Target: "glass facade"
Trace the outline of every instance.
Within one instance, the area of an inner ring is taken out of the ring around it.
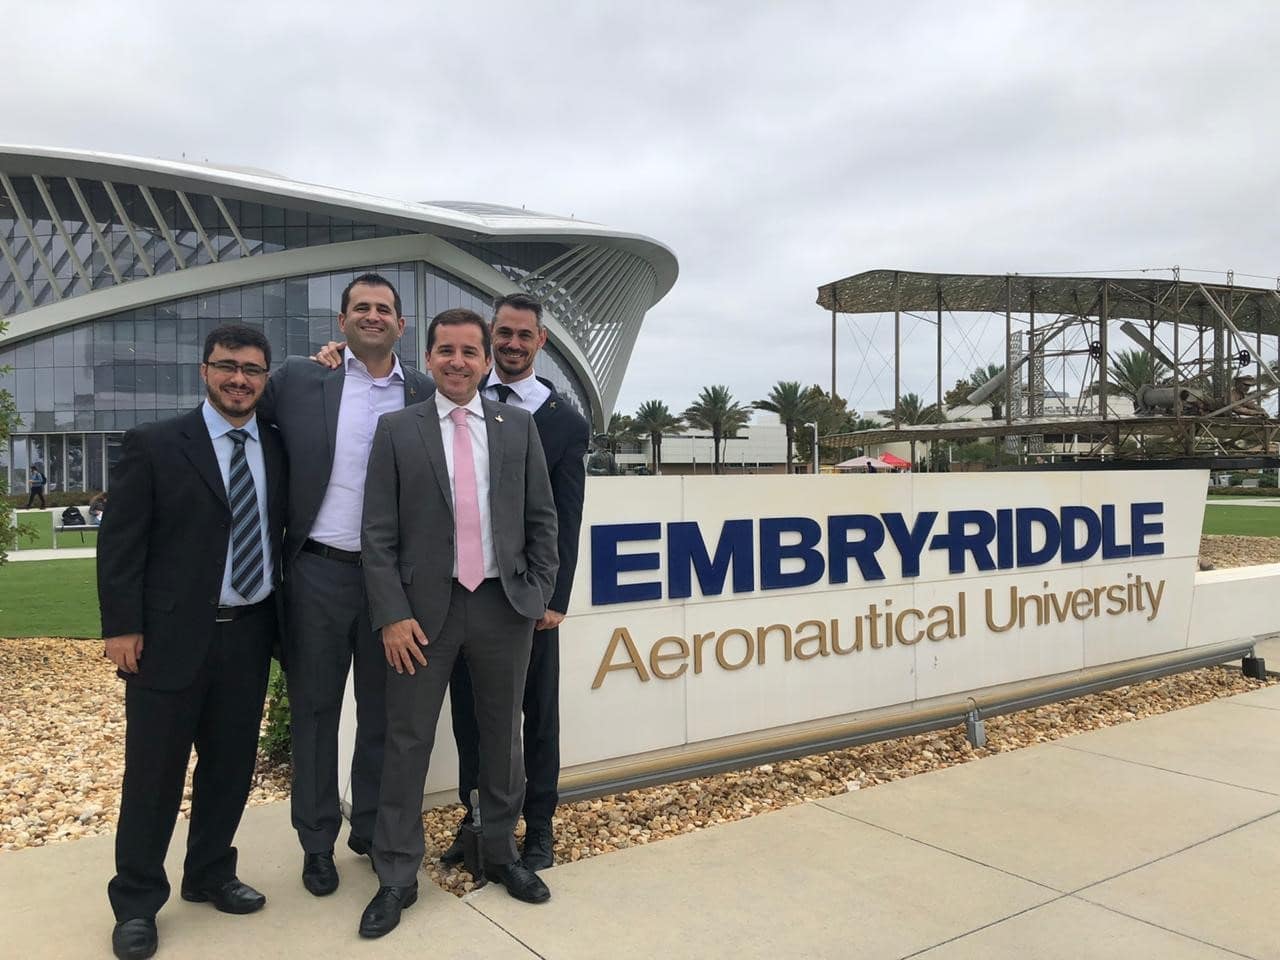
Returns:
[[[14,175],[0,196],[0,315],[10,315],[104,287],[197,266],[304,247],[404,234],[408,231],[379,224],[367,223],[271,205],[124,183],[45,177]]]
[[[400,291],[407,326],[397,351],[404,366],[420,367],[426,326],[418,320],[454,307],[465,307],[489,317],[492,298],[486,293],[423,261],[363,267],[234,287],[107,316],[0,349],[0,388],[14,395],[22,423],[7,450],[0,450],[0,478],[8,474],[6,486],[13,493],[25,492],[30,464],[44,464],[50,490],[102,490],[108,470],[118,455],[120,434],[138,424],[175,416],[198,405],[204,394],[198,370],[204,338],[219,323],[237,321],[261,328],[271,343],[275,367],[288,355],[310,355],[327,341],[342,338],[337,324],[342,289],[357,275],[371,270],[387,277]],[[539,356],[535,369],[590,420],[588,393],[567,363],[550,344]]]

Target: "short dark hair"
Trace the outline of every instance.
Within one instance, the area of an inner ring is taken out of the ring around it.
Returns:
[[[441,312],[432,319],[428,327],[426,351],[429,355],[434,345],[437,326],[452,326],[468,324],[475,324],[481,330],[484,354],[487,359],[491,352],[490,332],[480,315],[471,310],[464,308],[453,308]]]
[[[403,316],[402,300],[398,291],[390,281],[381,275],[373,272],[368,272],[354,278],[346,286],[341,293],[340,312],[345,314],[348,308],[350,292],[356,284],[362,284],[372,286],[383,286],[391,290],[393,295],[395,312],[397,317]]]
[[[509,306],[515,309],[532,311],[536,317],[538,325],[542,325],[543,303],[527,293],[517,292],[499,297],[494,301],[493,312],[495,321],[500,309],[504,306]]]
[[[271,346],[265,335],[259,330],[253,327],[237,323],[227,323],[219,326],[212,330],[205,339],[203,351],[203,362],[207,363],[215,346],[220,346],[233,350],[248,347],[255,347],[261,350],[265,359],[265,364],[269,368],[271,364]]]

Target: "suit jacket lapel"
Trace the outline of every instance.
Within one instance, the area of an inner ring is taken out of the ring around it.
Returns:
[[[489,488],[491,501],[497,494],[501,477],[503,457],[503,444],[502,437],[504,422],[500,419],[501,413],[497,403],[482,397],[482,407],[485,413],[485,421],[488,446],[489,478]]]
[[[333,459],[336,448],[336,436],[340,406],[345,380],[345,365],[332,370],[325,376],[323,384],[323,403],[328,446],[326,463],[329,471],[332,469]]]
[[[427,453],[427,457],[445,503],[452,515],[453,501],[436,404],[418,404],[419,421],[418,425]]]
[[[183,452],[202,479],[223,505],[230,509],[225,486],[208,431],[203,419],[201,409],[197,408],[194,412],[186,416],[181,428],[184,439]]]

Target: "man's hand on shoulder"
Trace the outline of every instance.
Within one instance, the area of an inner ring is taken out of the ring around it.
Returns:
[[[309,359],[330,369],[335,369],[343,364],[342,352],[346,347],[346,343],[331,340],[314,355],[310,356]]]
[[[535,631],[550,630],[558,627],[565,618],[565,614],[548,608],[540,619],[535,624]]]
[[[117,668],[126,673],[133,674],[137,673],[144,645],[143,634],[139,633],[133,633],[103,639],[105,646],[104,655],[114,663]]]
[[[427,664],[427,659],[421,648],[426,646],[429,642],[416,619],[408,618],[385,625],[381,631],[385,654],[388,664],[401,674],[407,671],[411,676],[415,674],[414,659],[423,667]]]

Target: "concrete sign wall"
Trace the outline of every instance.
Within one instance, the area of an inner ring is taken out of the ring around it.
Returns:
[[[561,724],[563,766],[574,766],[817,720],[892,708],[908,709],[925,701],[1229,639],[1210,630],[1190,631],[1206,482],[1202,471],[739,477],[590,478],[578,571],[570,613],[561,630]],[[450,789],[456,781],[456,762],[445,708],[427,792]],[[350,706],[344,715],[343,747],[350,745]]]

